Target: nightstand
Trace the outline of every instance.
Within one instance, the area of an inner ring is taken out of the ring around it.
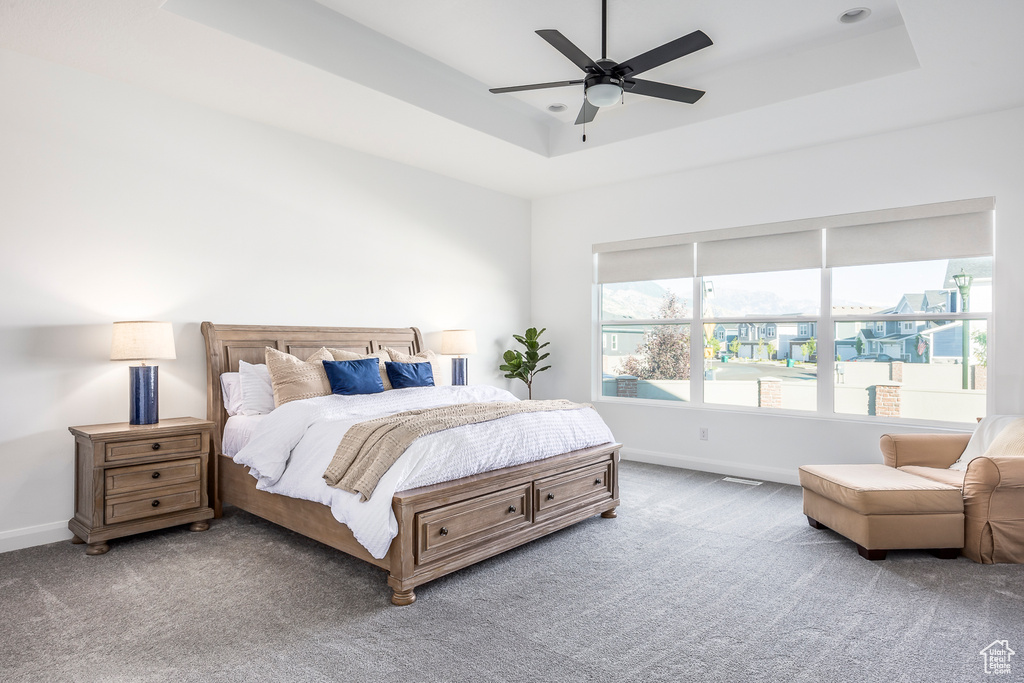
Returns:
[[[122,423],[69,427],[75,438],[76,475],[75,494],[75,515],[67,524],[75,536],[72,543],[87,543],[86,555],[98,555],[109,551],[108,540],[142,532],[189,523],[191,531],[203,531],[209,528],[207,520],[215,516],[208,499],[208,464],[213,422],[186,417],[168,419],[149,425],[133,425]]]

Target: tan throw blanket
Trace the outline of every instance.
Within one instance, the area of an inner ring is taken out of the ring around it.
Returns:
[[[463,425],[491,421],[519,413],[584,409],[591,405],[559,400],[471,403],[458,404],[428,409],[413,410],[358,423],[348,429],[323,477],[330,486],[358,494],[364,502],[371,496],[380,479],[408,448],[416,438]]]

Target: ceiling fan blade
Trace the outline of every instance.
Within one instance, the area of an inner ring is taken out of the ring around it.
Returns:
[[[646,71],[712,45],[712,41],[703,31],[697,30],[687,35],[660,46],[626,61],[621,62],[612,69],[613,73],[619,76],[629,77]]]
[[[532,90],[569,86],[583,84],[585,80],[562,81],[534,84],[529,85],[493,88],[488,91],[496,94]]]
[[[696,102],[704,95],[705,91],[698,90],[672,85],[638,79],[624,80],[624,89],[631,93],[692,104]]]
[[[557,30],[549,29],[545,30],[538,30],[535,32],[585,72],[600,74],[605,72],[595,62]]]
[[[584,99],[584,103],[575,122],[575,125],[580,125],[584,123],[589,123],[593,121],[599,109],[599,108],[591,104],[588,100]]]

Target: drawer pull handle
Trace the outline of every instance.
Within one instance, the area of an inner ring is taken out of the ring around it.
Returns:
[[[508,512],[511,513],[516,513],[517,511],[517,509],[515,505],[511,505],[508,509]]]
[[[154,500],[152,503],[152,507],[156,508],[157,507],[159,506],[160,502],[159,500]]]
[[[160,443],[153,443],[152,446],[152,450],[156,451],[157,449],[158,451],[161,447]]]
[[[152,475],[153,480],[154,479],[158,479],[160,476],[160,472],[158,471],[154,471]]]
[[[447,527],[441,527],[439,531],[440,535],[442,536],[446,536],[448,535],[448,531]]]
[[[547,500],[553,500],[555,497],[553,493],[548,493],[547,496]]]
[[[599,485],[602,484],[602,479],[600,478],[596,478],[594,482],[595,485]]]

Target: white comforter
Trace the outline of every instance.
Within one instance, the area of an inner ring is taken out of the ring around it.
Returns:
[[[347,525],[361,544],[376,558],[383,558],[399,529],[390,504],[395,492],[545,458],[557,454],[613,441],[613,435],[594,409],[517,414],[498,420],[458,427],[419,438],[383,476],[369,500],[361,502],[358,495],[327,486],[322,477],[347,429],[357,422],[404,411],[461,403],[517,400],[510,392],[487,386],[444,386],[393,390],[371,395],[347,396],[337,395],[291,402],[280,407],[260,420],[248,443],[234,457],[234,461],[249,467],[259,489],[329,505],[336,520]]]

